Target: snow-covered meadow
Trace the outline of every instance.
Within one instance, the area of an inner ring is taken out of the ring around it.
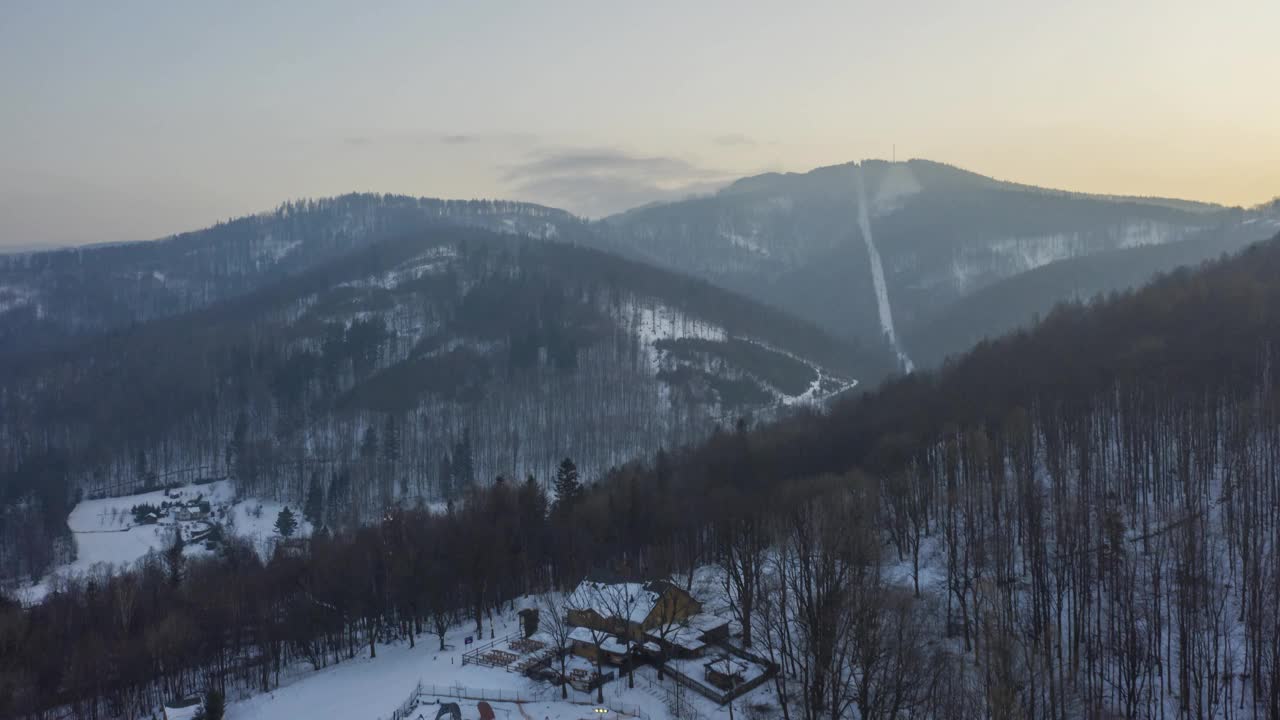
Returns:
[[[203,542],[190,542],[215,525],[220,525],[225,536],[247,539],[264,558],[279,537],[275,529],[276,518],[286,504],[249,498],[236,499],[233,484],[228,479],[210,483],[185,485],[181,487],[123,496],[84,500],[72,509],[67,521],[75,546],[75,559],[55,567],[37,583],[18,588],[16,594],[22,602],[37,602],[66,579],[97,573],[108,573],[128,568],[152,552],[161,552],[173,544],[175,533],[181,533],[184,541],[183,554],[192,558],[211,552]],[[207,502],[211,508],[206,518],[178,520],[176,507],[198,499]],[[175,509],[151,523],[137,523],[132,508],[143,505],[159,507],[167,503]],[[313,528],[293,506],[298,525],[295,535],[305,538]]]

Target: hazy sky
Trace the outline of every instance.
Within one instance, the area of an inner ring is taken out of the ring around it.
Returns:
[[[640,203],[712,189],[731,178],[766,170],[801,170],[868,157],[926,157],[1005,179],[1084,191],[1173,196],[1249,205],[1280,195],[1280,49],[1278,0],[969,0],[846,2],[655,1],[397,2],[173,2],[0,0],[0,247],[149,238],[272,207],[286,199],[365,190],[451,197],[508,197],[543,202],[594,216]]]

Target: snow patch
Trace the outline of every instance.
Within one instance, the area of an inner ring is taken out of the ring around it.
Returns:
[[[889,166],[883,177],[872,201],[871,213],[878,217],[892,213],[901,208],[910,197],[921,192],[922,187],[909,165],[896,163]]]
[[[735,232],[732,228],[722,225],[718,231],[718,235],[722,238],[729,241],[732,246],[743,249],[751,253],[765,257],[769,257],[770,253],[768,249],[759,244],[758,239],[758,233],[753,233],[751,237]]]
[[[633,300],[624,304],[619,316],[625,330],[634,334],[638,339],[644,352],[648,355],[650,366],[656,373],[660,360],[660,354],[654,345],[660,340],[670,340],[689,338],[716,341],[725,341],[728,335],[722,327],[692,316],[680,310],[656,301],[643,301]]]
[[[15,285],[0,285],[0,314],[15,309],[34,303],[36,296],[36,290],[27,287]]]
[[[257,252],[255,259],[259,261],[265,260],[276,264],[302,244],[301,239],[296,239],[282,242],[275,239],[269,232],[263,239],[262,243]]]

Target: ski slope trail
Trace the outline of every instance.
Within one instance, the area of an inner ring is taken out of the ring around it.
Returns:
[[[868,252],[881,327],[897,357],[900,365],[905,372],[910,373],[914,371],[913,363],[900,346],[896,335],[882,262],[873,238],[870,225],[863,170],[859,166],[856,176],[856,187],[858,203],[858,223]]]

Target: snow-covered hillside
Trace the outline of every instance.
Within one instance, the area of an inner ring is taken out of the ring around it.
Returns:
[[[648,206],[612,217],[598,225],[595,241],[613,250],[708,279],[813,320],[834,333],[851,336],[891,357],[873,378],[909,367],[911,349],[903,339],[965,298],[992,285],[1048,265],[1122,250],[1176,243],[1239,223],[1258,222],[1265,208],[1244,212],[1212,205],[1154,198],[1127,198],[1067,192],[1004,182],[924,159],[896,162],[868,160],[816,169],[806,173],[766,174],[737,181],[714,196]],[[1217,256],[1215,245],[1207,242],[1199,260]],[[1042,299],[1047,306],[1069,297],[1060,293]],[[961,352],[967,345],[945,347],[947,352]],[[1267,236],[1259,226],[1254,241]]]

